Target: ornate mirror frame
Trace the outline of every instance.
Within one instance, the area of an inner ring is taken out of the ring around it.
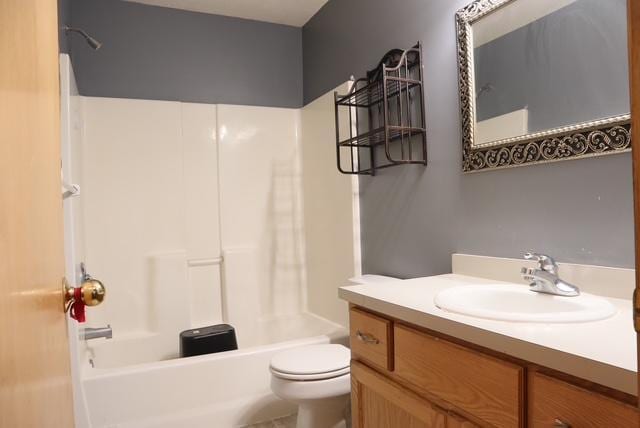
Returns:
[[[475,89],[473,63],[473,40],[471,27],[474,22],[495,10],[517,0],[476,0],[467,6],[459,10],[456,15],[460,100],[463,147],[463,172],[467,173],[529,165],[546,162],[552,162],[626,152],[631,150],[631,135],[630,114],[617,116],[585,122],[491,142],[480,145],[474,145],[475,102]]]

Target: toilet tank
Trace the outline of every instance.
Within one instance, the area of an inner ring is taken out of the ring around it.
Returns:
[[[371,284],[388,282],[397,281],[401,281],[401,279],[393,277],[380,275],[365,274],[365,275],[358,276],[348,279],[350,285],[365,284]]]

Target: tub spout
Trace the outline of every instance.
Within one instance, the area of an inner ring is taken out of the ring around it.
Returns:
[[[89,340],[98,338],[102,338],[111,339],[112,337],[112,329],[110,325],[105,326],[107,327],[97,328],[86,328],[80,329],[79,335],[81,340]]]

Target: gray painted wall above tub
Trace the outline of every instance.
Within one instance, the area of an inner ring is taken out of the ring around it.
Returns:
[[[58,30],[59,34],[58,38],[59,42],[59,53],[69,53],[69,40],[62,29],[66,25],[70,23],[70,0],[58,0]]]
[[[372,68],[386,51],[395,47],[409,47],[418,40],[422,41],[425,67],[425,93],[429,159],[429,166],[401,166],[380,171],[378,176],[361,178],[360,199],[364,272],[409,277],[448,273],[451,268],[451,254],[455,252],[504,257],[521,257],[524,251],[535,250],[548,253],[566,262],[632,267],[634,258],[632,188],[630,154],[623,154],[465,175],[461,171],[461,146],[454,13],[471,0],[406,0],[393,2],[386,0],[331,0],[303,27],[304,97],[306,103],[330,90],[353,75],[357,76]]]
[[[295,27],[152,6],[118,0],[71,0],[71,21],[74,26],[81,27],[104,44],[100,50],[92,51],[80,36],[71,37],[71,54],[80,94],[88,96],[173,100],[193,102],[292,107],[300,107],[302,103],[302,50],[301,29]]]

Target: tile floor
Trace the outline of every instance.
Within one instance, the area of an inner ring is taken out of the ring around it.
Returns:
[[[268,421],[259,423],[247,426],[244,428],[296,428],[296,414]]]
[[[245,426],[241,428],[296,428],[296,422],[297,414],[291,415],[272,420]],[[349,405],[346,410],[345,418],[347,419],[347,428],[351,428],[351,409]]]

